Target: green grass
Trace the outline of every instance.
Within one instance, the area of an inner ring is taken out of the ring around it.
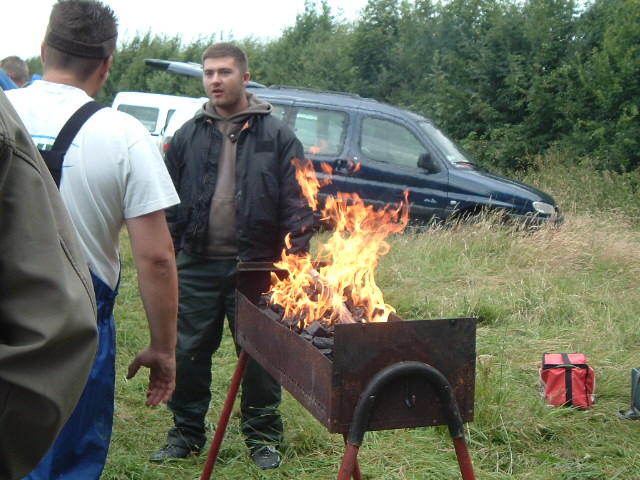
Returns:
[[[404,320],[474,316],[478,318],[475,419],[466,426],[467,440],[478,479],[592,480],[640,478],[640,422],[619,420],[614,413],[630,406],[630,369],[640,366],[640,235],[638,220],[639,205],[632,177],[566,169],[548,163],[542,172],[526,179],[555,195],[567,216],[564,225],[529,233],[487,219],[476,224],[427,230],[393,237],[391,251],[381,259],[376,277],[386,299]],[[163,444],[172,420],[167,408],[145,408],[146,371],[131,381],[125,380],[126,365],[148,339],[146,323],[136,289],[135,273],[124,237],[123,278],[116,314],[118,329],[118,370],[115,427],[104,479],[199,479],[206,456],[164,465],[149,464],[148,457]],[[342,436],[329,434],[295,399],[285,393],[282,409],[286,432],[283,464],[279,470],[261,472],[251,464],[239,432],[237,404],[212,478],[225,479],[336,479],[344,449]],[[367,432],[358,456],[365,479],[460,479],[453,446],[445,427]],[[539,397],[538,370],[542,354],[547,351],[585,352],[597,375],[597,404],[589,411],[547,407]],[[228,333],[214,361],[213,399],[208,420],[212,435],[236,364],[231,339]]]

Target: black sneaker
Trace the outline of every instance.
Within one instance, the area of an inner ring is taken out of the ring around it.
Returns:
[[[278,468],[280,465],[281,460],[280,456],[274,447],[269,445],[264,445],[266,446],[259,447],[252,451],[251,457],[258,467],[264,470]]]
[[[156,463],[161,463],[165,461],[169,461],[175,459],[182,459],[187,458],[193,455],[198,455],[199,451],[192,450],[188,447],[170,444],[167,444],[159,450],[152,456],[150,457],[149,461]]]

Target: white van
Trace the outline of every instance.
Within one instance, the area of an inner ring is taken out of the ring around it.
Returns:
[[[206,99],[201,100],[196,98],[141,92],[119,92],[116,96],[112,105],[113,108],[122,111],[131,115],[138,119],[149,131],[160,151],[162,148],[162,132],[175,112],[180,106],[191,105],[198,102],[203,103]]]
[[[176,111],[168,122],[165,129],[161,132],[160,147],[161,153],[164,155],[173,136],[176,130],[182,126],[186,121],[190,119],[201,110],[203,104],[209,100],[206,96],[198,99],[193,99],[192,103],[185,104],[176,109]]]

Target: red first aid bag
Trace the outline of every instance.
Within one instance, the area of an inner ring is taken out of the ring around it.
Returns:
[[[586,356],[581,353],[566,353],[556,354],[544,353],[540,372],[541,394],[548,404],[554,406],[572,406],[582,409],[588,409],[595,401],[595,372],[587,363]]]

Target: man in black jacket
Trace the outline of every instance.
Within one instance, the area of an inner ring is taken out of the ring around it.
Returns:
[[[149,460],[156,462],[198,454],[206,442],[205,419],[211,397],[211,357],[220,345],[225,315],[233,332],[235,320],[235,293],[238,261],[277,261],[285,247],[285,236],[289,235],[290,253],[306,253],[313,230],[313,216],[296,180],[292,159],[303,159],[303,147],[290,128],[270,114],[273,106],[245,90],[250,78],[246,54],[230,43],[219,43],[208,48],[203,55],[203,84],[209,99],[202,111],[176,132],[166,153],[166,163],[182,202],[167,211],[167,218],[176,248],[179,276],[179,303],[176,390],[168,406],[173,413],[175,426],[169,431],[167,444]],[[279,467],[280,457],[275,448],[282,440],[283,424],[277,411],[281,398],[281,386],[256,363],[250,360],[243,379],[241,404],[242,430],[254,461],[262,469]]]

